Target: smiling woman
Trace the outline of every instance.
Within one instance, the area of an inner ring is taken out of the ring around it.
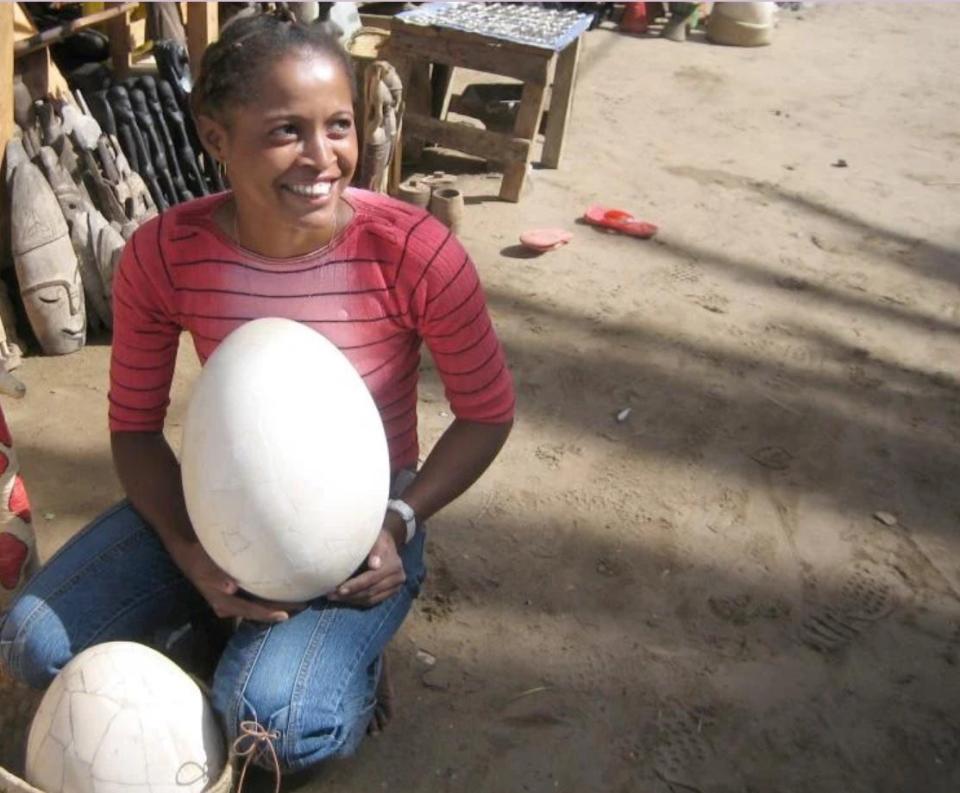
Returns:
[[[318,29],[276,20],[268,15],[241,17],[226,29],[224,39],[207,52],[191,100],[201,139],[208,152],[225,167],[235,199],[220,207],[216,220],[241,244],[261,254],[283,258],[300,255],[326,244],[352,217],[351,207],[340,199],[353,177],[358,155],[354,121],[355,80],[350,60],[335,39]]]
[[[270,15],[236,17],[204,56],[191,101],[203,145],[227,169],[231,190],[177,205],[140,227],[124,249],[114,284],[114,318],[109,415],[115,465],[128,499],[89,525],[33,578],[0,626],[0,655],[14,675],[41,687],[89,644],[155,636],[162,630],[224,617],[242,620],[226,640],[212,673],[213,703],[235,739],[243,722],[257,722],[271,737],[282,768],[296,771],[354,751],[368,729],[380,728],[387,713],[384,650],[409,610],[424,576],[424,521],[471,486],[498,454],[513,424],[514,396],[511,376],[487,309],[475,266],[453,233],[422,209],[349,186],[358,159],[350,60],[335,41],[318,30]],[[386,433],[393,485],[379,534],[362,567],[330,595],[300,604],[267,602],[251,596],[215,565],[198,541],[185,508],[179,465],[162,434],[180,335],[186,330],[204,363],[231,330],[263,316],[295,320],[323,335],[347,357],[373,397]],[[437,365],[455,418],[418,470],[417,388],[421,346],[425,343]]]

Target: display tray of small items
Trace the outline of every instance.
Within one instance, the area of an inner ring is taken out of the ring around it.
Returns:
[[[396,16],[405,23],[446,28],[493,37],[516,43],[557,51],[562,50],[590,27],[593,20],[591,16],[572,9],[550,9],[534,4],[480,3],[455,3],[440,2],[426,4]]]

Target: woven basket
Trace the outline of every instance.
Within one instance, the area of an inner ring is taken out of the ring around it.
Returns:
[[[14,680],[0,663],[0,793],[44,793],[26,782],[17,775],[23,772],[23,760],[26,754],[26,743],[30,725],[44,692],[32,689]],[[233,762],[228,762],[219,778],[207,788],[206,793],[230,793],[234,780]]]

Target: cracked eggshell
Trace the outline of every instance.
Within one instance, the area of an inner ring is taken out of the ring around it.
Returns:
[[[33,786],[47,793],[201,793],[221,776],[226,758],[224,739],[213,710],[196,683],[167,658],[146,646],[129,642],[110,642],[92,647],[76,656],[56,677],[43,698],[31,726],[27,744],[26,779]]]
[[[324,595],[348,578],[366,558],[382,526],[389,490],[390,469],[387,443],[379,412],[362,378],[347,358],[331,342],[307,326],[288,319],[269,318],[250,321],[231,333],[212,354],[201,372],[190,400],[183,431],[181,465],[186,507],[199,540],[211,558],[247,592],[275,601],[306,601]]]

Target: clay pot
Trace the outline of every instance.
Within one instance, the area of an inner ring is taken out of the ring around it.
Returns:
[[[708,20],[707,27],[707,37],[711,42],[724,45],[748,47],[769,45],[772,40],[772,34],[776,21],[776,4],[772,2],[730,2],[716,4]]]
[[[464,210],[464,202],[462,193],[454,187],[440,187],[434,189],[430,198],[429,211],[438,219],[450,228],[456,234],[460,232]]]
[[[431,192],[430,187],[416,180],[409,180],[400,184],[397,191],[397,198],[405,202],[427,210],[430,203],[431,197]]]

